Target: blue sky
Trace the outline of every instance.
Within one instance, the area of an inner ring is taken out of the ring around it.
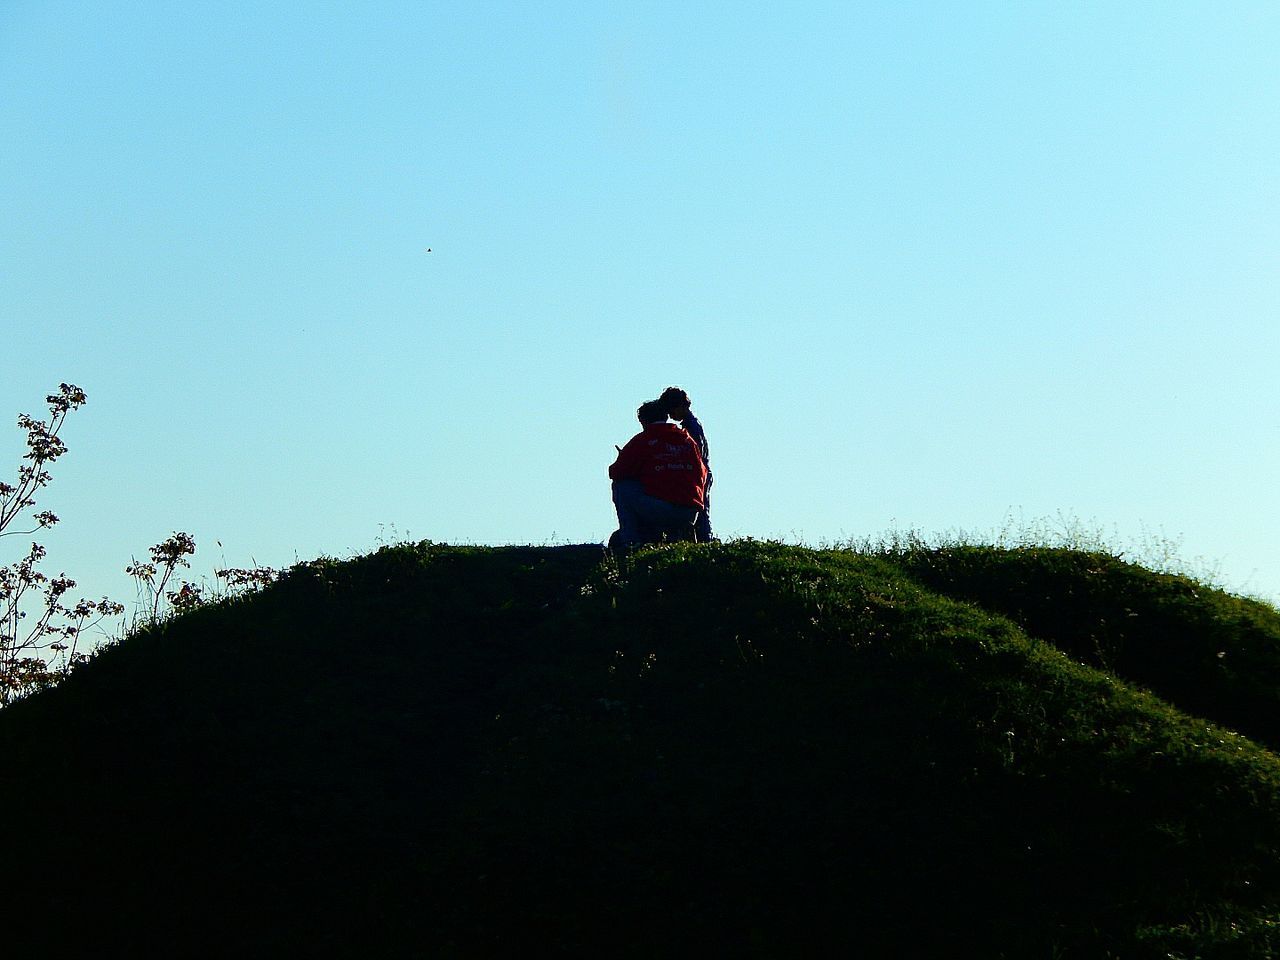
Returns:
[[[709,433],[717,482],[714,520],[721,535],[829,541],[899,529],[992,531],[1013,518],[1074,517],[1125,544],[1162,536],[1236,590],[1280,598],[1275,478],[1280,472],[1280,324],[1280,7],[1269,3],[309,3],[8,1],[0,9],[0,414],[38,413],[44,395],[66,379],[90,395],[64,433],[71,448],[43,502],[62,516],[48,560],[94,593],[127,594],[122,565],[176,529],[197,535],[197,574],[225,562],[274,564],[367,549],[391,526],[415,538],[474,543],[602,541],[614,526],[604,467],[634,430],[634,407],[672,383],[688,389]],[[0,440],[15,465],[22,435]]]

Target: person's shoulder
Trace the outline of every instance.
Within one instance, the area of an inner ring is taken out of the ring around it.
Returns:
[[[696,435],[686,427],[678,424],[669,424],[673,428],[672,436],[677,439],[692,444],[697,448],[698,444]]]

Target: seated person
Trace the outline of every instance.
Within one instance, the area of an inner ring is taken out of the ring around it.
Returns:
[[[619,520],[619,529],[610,542],[611,547],[622,549],[663,540],[695,540],[695,523],[704,503],[706,468],[696,443],[682,428],[669,422],[662,402],[650,401],[640,407],[637,414],[644,429],[627,443],[608,470],[613,482],[613,497]]]

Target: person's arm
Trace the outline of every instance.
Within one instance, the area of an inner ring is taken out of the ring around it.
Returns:
[[[641,474],[641,448],[640,441],[644,434],[635,436],[620,450],[615,461],[608,469],[609,477],[613,480],[622,480],[639,478]]]
[[[690,436],[691,444],[696,464],[696,468],[699,474],[699,485],[705,485],[707,476],[709,472],[709,468],[702,454],[702,447],[697,438]]]
[[[682,422],[682,426],[693,439],[697,445],[704,464],[709,463],[709,449],[704,430],[700,422],[690,410]]]

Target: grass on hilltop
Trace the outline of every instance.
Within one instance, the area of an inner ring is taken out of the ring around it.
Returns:
[[[147,947],[211,930],[218,952],[262,955],[361,950],[370,955],[507,955],[536,943],[563,953],[635,956],[702,950],[762,957],[844,949],[861,956],[1264,958],[1280,947],[1280,760],[1275,756],[1280,618],[1275,609],[1095,552],[971,547],[827,551],[743,541],[643,551],[620,569],[595,547],[497,548],[397,545],[349,562],[302,563],[267,591],[181,615],[103,652],[61,686],[0,713],[0,811],[6,823],[36,811],[51,828],[13,837],[4,877],[16,890],[51,890],[80,877],[79,915],[91,921],[92,941]],[[47,946],[81,944],[76,924],[40,929]]]

